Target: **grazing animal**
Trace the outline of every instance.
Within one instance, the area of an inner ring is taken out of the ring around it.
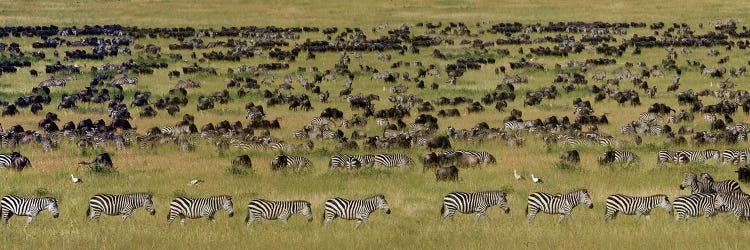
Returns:
[[[178,197],[174,198],[170,204],[170,210],[167,216],[167,223],[171,224],[176,217],[180,216],[180,224],[184,225],[186,218],[194,219],[203,217],[212,223],[215,223],[214,214],[218,211],[224,209],[230,218],[234,215],[233,210],[232,197],[228,195],[223,195],[221,196],[216,196],[205,198],[198,198]]]
[[[650,220],[650,211],[657,207],[663,208],[666,212],[671,213],[672,209],[667,195],[655,195],[644,197],[640,197],[628,196],[620,194],[616,194],[608,197],[606,201],[605,220],[610,219],[614,219],[619,212],[628,215],[637,215],[639,219],[641,215],[646,215],[646,220]]]
[[[509,213],[510,209],[507,204],[506,193],[499,191],[490,191],[488,192],[467,193],[465,192],[451,192],[444,197],[442,206],[441,207],[441,214],[443,218],[449,217],[452,219],[456,212],[460,212],[465,214],[476,213],[475,224],[483,216],[489,219],[489,218],[486,212],[488,208],[496,205],[502,208],[505,213]]]
[[[459,177],[459,170],[457,167],[452,165],[453,166],[446,167],[442,167],[435,170],[436,181],[458,181]]]
[[[714,206],[718,211],[720,207],[727,210],[727,211],[731,212],[740,220],[745,220],[750,219],[750,199],[746,198],[743,199],[735,197],[729,193],[722,193],[716,195]]]
[[[193,179],[195,180],[191,180],[188,185],[189,186],[195,186],[200,184],[204,182],[203,180],[197,179]]]
[[[330,199],[325,202],[325,209],[322,217],[324,218],[324,225],[327,226],[337,217],[348,220],[357,220],[357,228],[362,224],[369,224],[368,218],[371,213],[378,209],[388,214],[392,213],[386,200],[383,195],[376,195],[362,200],[352,200],[341,198],[336,198]]]
[[[101,214],[105,214],[111,216],[122,215],[122,221],[124,221],[132,216],[132,212],[136,209],[142,207],[152,215],[155,215],[154,205],[152,199],[152,194],[148,193],[133,193],[131,194],[99,194],[95,195],[90,198],[89,205],[86,214],[89,221],[93,219],[98,220]]]
[[[709,217],[715,214],[715,206],[716,194],[696,193],[689,196],[682,196],[675,199],[673,203],[674,211],[676,220],[678,221],[682,219],[686,220],[690,217],[694,217],[702,215]]]
[[[248,213],[245,219],[246,224],[248,227],[252,224],[260,224],[262,219],[271,220],[279,220],[286,225],[288,220],[293,214],[302,214],[310,223],[313,219],[310,202],[301,200],[289,201],[275,201],[260,199],[254,199],[248,205]]]
[[[33,198],[21,197],[13,195],[6,195],[0,199],[0,208],[2,215],[2,219],[5,224],[7,224],[9,219],[14,215],[21,216],[28,216],[27,224],[31,223],[41,211],[49,210],[54,218],[58,218],[59,214],[57,199],[51,197]]]
[[[566,217],[572,221],[571,213],[573,208],[582,203],[587,205],[591,209],[593,209],[593,204],[587,189],[581,189],[567,194],[557,194],[553,195],[541,192],[536,192],[529,195],[527,202],[526,215],[527,213],[527,221],[530,223],[539,212],[543,212],[549,214],[560,214],[558,221],[559,224]]]

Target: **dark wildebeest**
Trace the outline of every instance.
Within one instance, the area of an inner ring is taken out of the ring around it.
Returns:
[[[245,154],[246,155],[242,155],[235,157],[232,161],[232,166],[237,167],[244,167],[251,168],[252,166],[251,158],[249,156]]]
[[[561,154],[560,158],[561,160],[573,163],[578,163],[580,162],[580,158],[579,154],[577,150],[571,150],[573,151],[568,151]]]
[[[452,165],[452,166],[447,167],[443,167],[436,169],[435,174],[436,178],[436,182],[439,181],[458,181],[458,177],[459,171],[457,167]]]
[[[100,167],[104,167],[113,168],[113,164],[110,155],[107,153],[103,153],[98,155],[97,155],[92,162],[87,162],[83,161],[78,164],[83,165],[89,165],[94,164],[92,165],[97,165]]]
[[[11,167],[18,171],[22,171],[25,167],[31,167],[31,163],[29,159],[26,157],[22,155],[18,154],[18,156],[14,157],[11,163]]]
[[[449,138],[446,136],[439,136],[426,140],[425,145],[429,151],[430,150],[437,149],[437,148],[444,149],[451,149],[451,144]]]

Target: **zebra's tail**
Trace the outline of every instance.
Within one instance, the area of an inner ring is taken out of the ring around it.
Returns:
[[[91,207],[89,205],[86,211],[86,217],[88,218],[90,215],[91,211]]]
[[[249,211],[245,219],[245,223],[249,223],[248,222],[250,218],[250,214]]]
[[[445,204],[441,205],[440,214],[442,217],[445,211],[445,205],[443,205]]]
[[[527,205],[525,210],[525,214],[528,215],[528,205]]]
[[[321,216],[321,223],[322,225],[325,221],[325,211],[324,211]]]

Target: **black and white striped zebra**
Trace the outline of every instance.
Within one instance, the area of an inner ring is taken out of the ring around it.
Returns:
[[[476,217],[475,224],[483,216],[488,218],[486,211],[489,208],[496,205],[502,208],[505,213],[509,213],[510,209],[507,204],[506,193],[499,191],[490,191],[488,192],[467,193],[465,192],[451,192],[444,197],[442,206],[441,207],[441,214],[443,218],[449,217],[452,219],[456,212],[460,212],[465,214],[476,213]]]
[[[593,204],[587,189],[581,189],[567,194],[551,194],[540,192],[533,193],[528,196],[526,212],[527,216],[527,221],[530,223],[539,212],[543,212],[549,214],[560,214],[558,221],[559,224],[566,217],[572,221],[571,211],[577,206],[582,203],[587,205],[591,209],[593,208]]]
[[[13,195],[7,195],[0,199],[0,208],[2,215],[2,219],[5,224],[7,224],[9,219],[14,215],[21,216],[28,216],[27,224],[31,223],[42,210],[49,210],[54,218],[58,218],[59,214],[58,206],[58,202],[55,198],[49,197],[33,198],[25,197],[21,197]]]
[[[710,193],[723,193],[742,192],[741,188],[738,182],[731,180],[727,180],[716,182],[710,174],[706,173],[701,173],[698,180],[700,182],[704,182]]]
[[[601,164],[618,163],[622,163],[626,164],[637,163],[639,160],[638,156],[634,153],[629,151],[625,151],[609,150],[602,155],[598,157],[598,161],[601,166]]]
[[[709,159],[714,159],[720,161],[722,156],[722,152],[712,149],[708,149],[700,151],[678,151],[678,163],[685,164],[691,162],[703,162]]]
[[[369,154],[365,154],[367,155],[351,155],[351,157],[359,161],[362,166],[373,166],[375,163],[375,155]]]
[[[286,169],[299,170],[312,167],[312,162],[308,159],[302,156],[279,155],[271,161],[271,169],[273,170]]]
[[[662,194],[643,197],[630,196],[618,194],[608,196],[606,201],[605,220],[610,219],[614,219],[618,213],[629,215],[637,215],[639,219],[641,215],[645,215],[647,220],[650,220],[650,211],[655,208],[660,207],[664,209],[667,213],[671,213],[672,209],[667,195]]]
[[[245,219],[246,224],[248,227],[252,224],[260,224],[262,219],[271,220],[279,220],[285,224],[287,224],[288,219],[295,214],[302,214],[309,222],[313,220],[310,202],[301,200],[289,201],[275,201],[260,199],[256,199],[249,202],[248,207],[248,213]]]
[[[712,193],[712,192],[708,183],[699,181],[697,177],[694,173],[688,172],[683,179],[679,187],[680,187],[681,190],[687,187],[691,187],[691,194],[704,193]]]
[[[688,196],[682,196],[675,199],[673,203],[674,211],[676,220],[678,221],[682,219],[686,220],[690,217],[696,217],[702,215],[706,217],[710,217],[716,213],[715,209],[715,205],[716,194],[696,193]]]
[[[309,124],[315,127],[323,127],[321,126],[334,127],[335,125],[335,123],[329,118],[318,117],[314,117]]]
[[[361,167],[362,167],[362,163],[356,158],[350,155],[342,154],[341,155],[337,155],[331,156],[330,160],[329,161],[329,168],[333,169],[336,168],[357,169]]]
[[[9,153],[0,153],[0,168],[8,167],[12,167],[14,159],[21,156],[21,154],[17,152],[11,152]]]
[[[714,207],[717,212],[732,212],[737,218],[741,220],[745,220],[750,219],[750,198],[748,198],[746,194],[740,192],[736,193],[725,193],[717,194],[714,203]]]
[[[374,164],[379,166],[386,167],[403,167],[410,166],[414,165],[414,161],[408,156],[403,154],[375,154],[374,157]]]
[[[662,150],[658,152],[657,157],[657,163],[665,163],[678,162],[678,153],[680,152],[674,151]]]
[[[495,164],[497,161],[495,157],[490,153],[485,151],[481,151],[467,150],[462,149],[460,150],[456,150],[454,151],[459,152],[464,154],[468,154],[478,159],[480,163],[480,164],[484,165]]]
[[[374,196],[360,200],[351,200],[343,198],[336,198],[330,199],[325,202],[325,209],[323,215],[325,226],[329,225],[337,217],[348,220],[357,220],[357,228],[362,224],[369,224],[368,218],[371,213],[378,209],[388,214],[392,213],[387,202],[383,195],[376,195]]]
[[[155,215],[155,210],[152,198],[152,194],[148,193],[133,193],[131,194],[98,194],[91,197],[90,199],[88,208],[86,212],[88,220],[94,219],[98,220],[101,214],[104,214],[112,216],[118,215],[122,215],[122,219],[123,223],[127,218],[132,218],[132,212],[136,209],[142,207],[152,215]]]
[[[180,224],[183,225],[186,218],[194,219],[202,217],[213,223],[215,222],[214,215],[219,210],[225,210],[229,217],[234,216],[233,209],[232,197],[228,195],[224,195],[220,196],[216,196],[205,198],[198,198],[178,197],[174,198],[170,204],[170,211],[167,217],[167,223],[171,224],[176,217],[180,216]]]
[[[658,124],[663,123],[664,117],[657,113],[647,112],[648,113],[643,113],[639,115],[639,117],[637,121],[643,124],[654,124],[654,125]]]
[[[727,163],[738,164],[742,164],[747,163],[748,159],[750,159],[750,149],[735,149],[729,148],[731,149],[725,149],[722,153],[722,162]]]

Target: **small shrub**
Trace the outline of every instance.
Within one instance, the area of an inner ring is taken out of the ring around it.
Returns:
[[[41,188],[37,188],[34,192],[34,195],[38,197],[43,197],[52,196],[52,193],[47,190],[46,188],[42,187]]]

